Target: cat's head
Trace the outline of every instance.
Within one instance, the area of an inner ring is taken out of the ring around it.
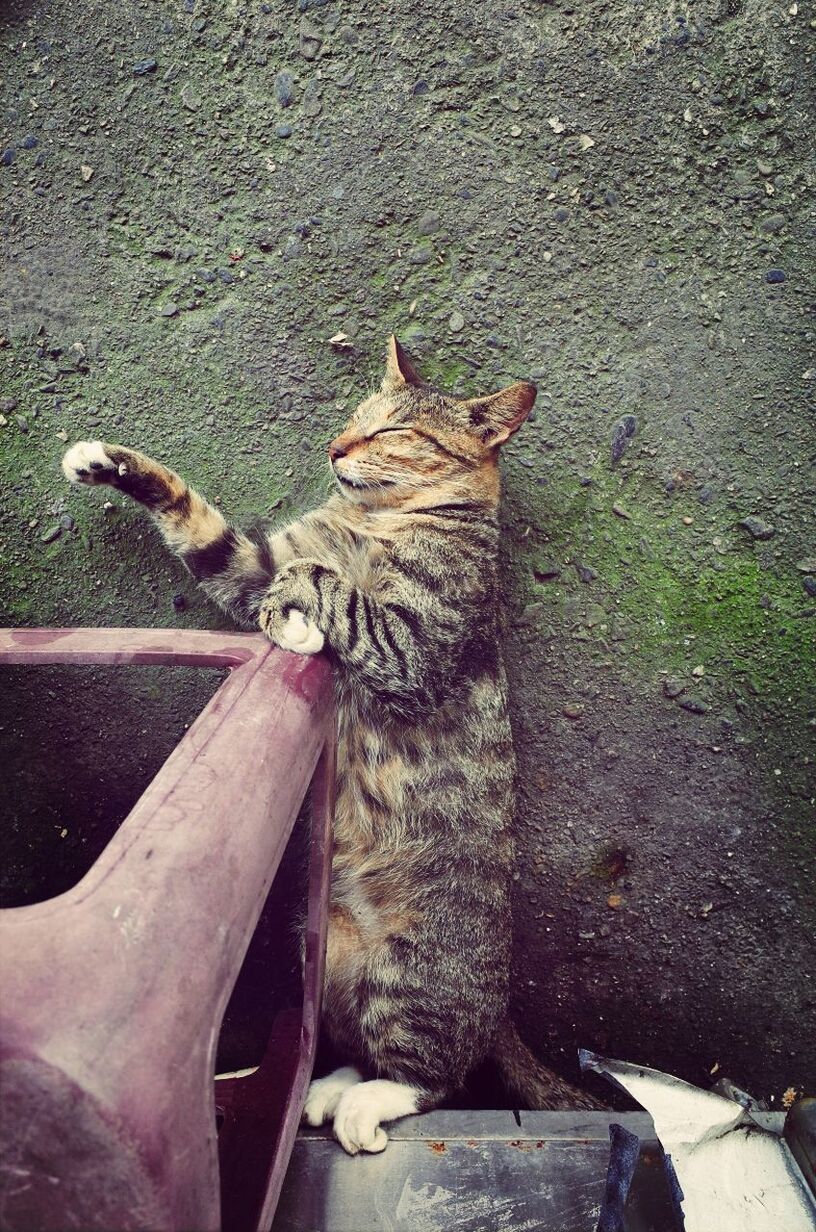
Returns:
[[[522,380],[495,394],[463,401],[438,391],[422,381],[396,337],[389,339],[386,367],[380,390],[359,405],[345,429],[329,446],[330,463],[340,488],[349,499],[370,506],[419,505],[462,494],[487,499],[498,498],[497,450],[525,421],[535,401],[536,387]]]

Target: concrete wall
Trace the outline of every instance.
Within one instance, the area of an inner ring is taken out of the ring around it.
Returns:
[[[578,1042],[705,1081],[718,1068],[759,1093],[778,1095],[814,1075],[814,631],[814,542],[813,94],[816,9],[761,0],[617,0],[365,4],[348,2],[56,4],[12,2],[4,31],[2,397],[2,573],[6,622],[216,626],[220,621],[133,508],[63,487],[57,464],[67,441],[95,436],[137,445],[175,466],[237,518],[305,509],[322,486],[323,447],[379,372],[385,336],[395,329],[431,379],[469,396],[530,375],[541,389],[534,419],[505,450],[506,638],[521,766],[517,997],[530,1041],[567,1069]],[[96,693],[77,689],[68,702],[93,716],[111,757],[128,713],[148,752],[163,740],[128,692],[113,728]]]

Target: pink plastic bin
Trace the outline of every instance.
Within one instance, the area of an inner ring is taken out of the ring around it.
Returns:
[[[129,629],[0,630],[0,664],[150,664],[231,668],[230,674],[183,738],[89,872],[68,892],[38,904],[0,912],[0,1228],[17,1232],[61,1232],[65,1229],[154,1232],[248,1232],[269,1229],[300,1116],[316,1045],[327,913],[334,770],[332,679],[326,660],[288,655],[257,635]],[[302,801],[312,783],[312,821],[303,1008],[278,1014],[262,1065],[249,1076],[219,1081],[214,1095],[214,1058],[222,1016]]]

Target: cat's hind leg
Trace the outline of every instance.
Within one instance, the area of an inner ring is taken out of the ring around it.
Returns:
[[[377,1153],[385,1149],[389,1138],[381,1124],[427,1109],[434,1100],[429,1099],[428,1092],[417,1087],[385,1079],[376,1079],[354,1084],[342,1094],[336,1108],[333,1127],[335,1136],[346,1151],[353,1155],[361,1151]]]
[[[359,1070],[351,1066],[345,1066],[334,1071],[325,1077],[312,1081],[309,1088],[303,1112],[303,1118],[310,1126],[320,1126],[333,1118],[343,1095],[353,1087],[362,1082],[362,1075]]]

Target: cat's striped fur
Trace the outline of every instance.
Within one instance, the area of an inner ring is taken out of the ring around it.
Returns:
[[[305,1114],[313,1124],[331,1118],[346,1150],[381,1149],[386,1139],[379,1122],[433,1106],[462,1083],[470,1070],[492,1052],[517,1091],[536,1107],[591,1106],[591,1101],[533,1060],[506,1018],[511,940],[509,894],[514,765],[505,676],[497,634],[498,446],[524,421],[535,399],[535,387],[522,381],[492,397],[458,402],[423,385],[396,340],[391,340],[383,389],[363,403],[328,452],[341,490],[322,507],[275,533],[242,534],[173,472],[133,450],[98,442],[75,445],[62,463],[69,479],[110,484],[146,505],[162,533],[212,599],[243,624],[257,625],[285,648],[326,649],[336,664],[339,721],[338,782],[324,1020],[335,1043],[354,1065],[312,1084]]]

